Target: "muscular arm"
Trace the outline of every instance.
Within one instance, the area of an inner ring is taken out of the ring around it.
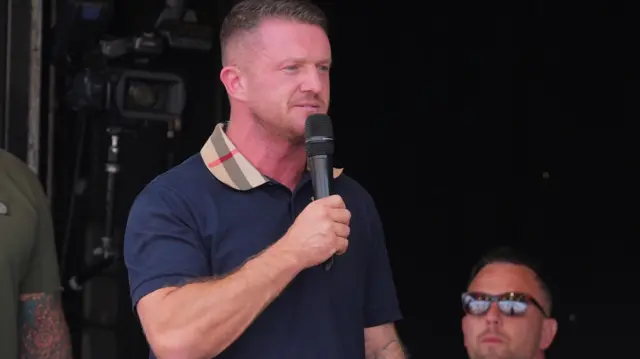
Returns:
[[[225,349],[240,336],[266,306],[271,303],[298,273],[299,269],[295,261],[274,246],[249,261],[234,273],[224,278],[193,283],[177,288],[166,288],[158,290],[142,298],[138,303],[137,310],[148,341],[153,351],[159,359],[201,359],[214,357]]]
[[[408,358],[397,335],[394,324],[391,323],[365,329],[365,347],[366,359],[406,359]]]
[[[70,339],[61,305],[57,294],[50,294],[40,293],[38,294],[25,294],[20,296],[20,311],[19,315],[20,339],[20,359],[71,359],[72,355]]]

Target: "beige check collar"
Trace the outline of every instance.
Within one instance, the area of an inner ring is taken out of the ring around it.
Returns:
[[[224,132],[224,123],[219,123],[216,127],[206,143],[205,143],[200,152],[202,159],[209,170],[218,180],[235,189],[245,191],[255,188],[266,183],[270,180],[263,175],[239,152],[231,141]],[[335,179],[342,173],[342,169],[334,168],[333,173]]]

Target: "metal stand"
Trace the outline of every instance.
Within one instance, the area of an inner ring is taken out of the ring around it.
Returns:
[[[98,248],[94,251],[94,255],[101,255],[106,258],[116,255],[112,247],[114,227],[115,193],[115,184],[116,176],[120,171],[120,166],[118,162],[119,150],[119,145],[120,135],[123,130],[120,126],[107,127],[107,133],[110,135],[111,143],[108,149],[107,160],[105,166],[105,170],[107,174],[105,217],[105,231],[104,235],[101,239],[102,243],[102,247]]]
[[[120,172],[119,155],[119,143],[123,128],[118,126],[110,126],[106,129],[110,137],[110,146],[108,147],[107,160],[105,166],[105,170],[107,176],[104,229],[104,233],[101,239],[101,245],[93,250],[93,254],[100,259],[86,268],[83,272],[71,278],[68,283],[68,287],[73,290],[78,291],[83,290],[83,284],[105,270],[118,259],[119,255],[118,251],[113,247],[114,226],[115,194],[116,175]]]

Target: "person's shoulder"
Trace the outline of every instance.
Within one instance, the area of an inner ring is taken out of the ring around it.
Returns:
[[[14,176],[23,176],[27,177],[35,175],[23,161],[11,153],[3,149],[0,149],[0,168],[7,174]]]
[[[34,203],[45,197],[42,186],[38,177],[28,166],[25,162],[6,150],[0,149],[0,176],[8,177],[10,183],[12,183],[17,186],[19,191],[29,198]]]
[[[343,172],[335,180],[335,182],[342,190],[347,192],[352,195],[358,196],[364,198],[371,198],[369,191],[365,187],[352,177],[347,174]]]
[[[147,231],[147,226],[162,226],[185,225],[195,230],[201,227],[206,221],[218,209],[209,201],[213,197],[209,194],[216,181],[212,181],[212,176],[199,155],[194,155],[172,168],[158,175],[145,186],[138,194],[134,200],[130,209],[127,230],[130,234]]]
[[[364,204],[369,207],[375,207],[375,202],[372,196],[368,190],[360,183],[352,177],[345,173],[341,173],[334,181],[334,185],[336,186],[337,192],[347,200]]]
[[[186,207],[197,206],[206,191],[210,191],[216,185],[217,181],[212,180],[212,176],[198,153],[188,158],[181,163],[157,176],[146,185],[138,195],[135,201],[138,204],[145,203],[152,206],[155,203],[159,205],[166,204],[171,204],[172,207]]]
[[[187,195],[193,192],[197,192],[201,190],[202,186],[210,184],[210,179],[211,175],[207,169],[199,154],[196,154],[186,159],[181,163],[155,177],[146,187],[152,189],[163,188],[168,189],[183,195]]]

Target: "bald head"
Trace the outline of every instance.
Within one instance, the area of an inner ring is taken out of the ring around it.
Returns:
[[[299,23],[320,26],[327,34],[328,28],[326,16],[320,8],[306,0],[245,0],[237,3],[223,21],[220,32],[221,51],[223,67],[237,62],[246,55],[248,51],[254,50],[261,40],[253,35],[264,20],[274,19],[283,20]]]
[[[536,262],[523,253],[508,247],[500,247],[492,250],[485,254],[474,267],[471,273],[469,285],[471,285],[478,275],[486,267],[495,264],[491,269],[498,268],[511,268],[505,273],[515,273],[528,280],[532,279],[540,296],[541,301],[544,305],[547,313],[551,313],[552,305],[552,296],[548,286],[542,277],[541,270]]]
[[[546,314],[550,312],[550,303],[547,297],[544,293],[544,287],[540,285],[540,280],[533,270],[523,265],[504,262],[494,262],[483,267],[472,280],[467,289],[470,292],[480,292],[493,294],[495,295],[507,292],[526,293],[537,299],[544,309]]]

